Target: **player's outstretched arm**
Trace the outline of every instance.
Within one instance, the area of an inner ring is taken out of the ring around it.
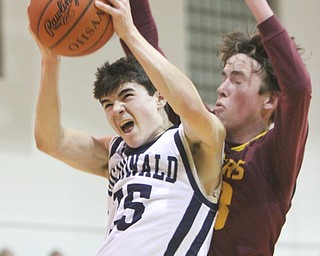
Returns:
[[[94,174],[106,177],[106,170],[108,151],[106,146],[109,138],[97,139],[83,132],[63,128],[61,121],[61,108],[59,92],[59,79],[60,57],[52,52],[41,44],[30,30],[30,32],[40,49],[42,58],[41,63],[41,74],[40,85],[36,107],[35,126],[34,134],[36,143],[38,149],[51,156],[66,163],[75,168],[84,171]]]

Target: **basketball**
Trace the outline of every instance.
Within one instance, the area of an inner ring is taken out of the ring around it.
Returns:
[[[28,8],[28,12],[30,27],[33,32],[42,44],[50,49],[57,54],[67,56],[80,56],[87,55],[96,51],[109,41],[114,32],[111,16],[95,7],[94,0],[31,0]]]

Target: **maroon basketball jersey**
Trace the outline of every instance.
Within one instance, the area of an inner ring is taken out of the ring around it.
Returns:
[[[308,130],[307,116],[311,97],[311,91],[310,78],[294,45],[286,30],[282,27],[274,15],[258,27],[267,52],[277,76],[281,92],[279,103],[275,112],[274,128],[267,132],[260,135],[247,143],[240,145],[234,145],[226,142],[223,172],[223,186],[220,200],[219,211],[209,255],[222,256],[236,256],[240,255],[251,256],[261,255],[266,256],[273,255],[275,245],[285,221],[285,217],[291,205],[291,200],[294,193],[296,181],[302,162]]]

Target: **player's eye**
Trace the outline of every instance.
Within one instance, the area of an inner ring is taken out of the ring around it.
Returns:
[[[103,104],[103,108],[106,109],[110,108],[111,106],[112,108],[112,104],[110,103],[106,104]]]
[[[123,98],[124,99],[126,99],[132,96],[134,96],[133,93],[126,93]]]

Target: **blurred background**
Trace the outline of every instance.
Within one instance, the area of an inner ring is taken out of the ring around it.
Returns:
[[[107,180],[77,171],[51,158],[36,150],[33,135],[34,113],[40,76],[40,55],[38,49],[28,32],[27,8],[29,1],[0,0],[0,250],[8,249],[16,256],[82,256],[95,255],[103,241],[107,219],[106,206],[106,190]],[[315,160],[320,156],[320,122],[319,118],[320,82],[320,15],[320,0],[283,0],[273,2],[276,13],[291,35],[296,38],[296,42],[305,48],[303,58],[312,78],[313,94],[309,118],[310,130],[303,166],[297,184],[293,205],[287,216],[287,220],[276,248],[275,256],[320,256],[320,205],[318,196],[320,192],[319,180],[320,174]],[[255,27],[243,1],[235,0],[160,0],[149,0],[158,26],[161,47],[169,59],[192,78],[197,85],[205,102],[212,104],[215,100],[215,90],[220,80],[214,47],[220,32],[238,29],[251,31]],[[61,92],[63,119],[64,126],[83,130],[95,136],[102,136],[112,131],[105,120],[102,108],[92,95],[94,76],[97,67],[107,60],[112,62],[124,55],[118,39],[115,35],[104,48],[88,56],[62,59],[61,76]]]

